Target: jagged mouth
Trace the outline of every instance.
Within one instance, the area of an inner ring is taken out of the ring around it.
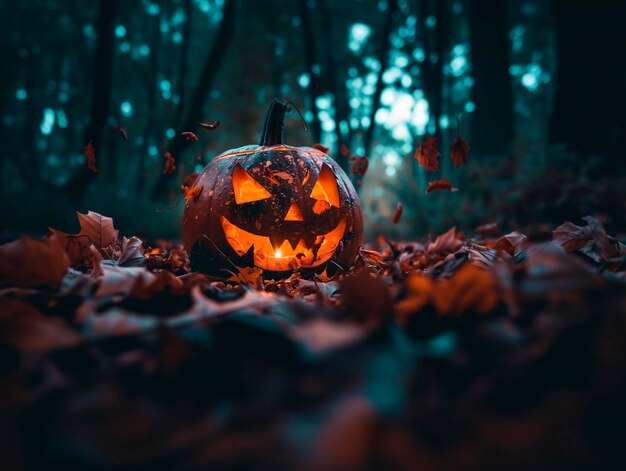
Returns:
[[[239,256],[243,256],[254,246],[253,253],[255,266],[264,270],[275,271],[289,271],[299,267],[310,268],[318,266],[328,261],[334,254],[344,234],[346,225],[345,219],[341,220],[334,229],[324,234],[318,235],[313,243],[309,245],[302,239],[298,240],[294,247],[294,241],[284,240],[280,247],[274,247],[269,237],[254,234],[244,230],[233,224],[225,217],[221,215],[221,223],[227,241]]]

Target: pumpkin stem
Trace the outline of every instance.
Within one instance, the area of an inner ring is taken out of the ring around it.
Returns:
[[[283,127],[285,115],[291,108],[290,104],[282,100],[274,98],[266,115],[265,121],[261,135],[259,146],[270,146],[283,144]]]

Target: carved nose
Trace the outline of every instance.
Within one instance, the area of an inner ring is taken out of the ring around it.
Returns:
[[[303,219],[301,211],[298,205],[294,202],[290,207],[286,215],[284,220],[287,221],[303,221]]]

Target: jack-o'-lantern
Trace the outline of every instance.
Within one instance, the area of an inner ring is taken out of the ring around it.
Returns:
[[[357,195],[348,177],[333,159],[318,149],[307,147],[294,147],[283,144],[283,120],[291,105],[275,98],[266,116],[259,145],[250,145],[229,150],[214,158],[199,174],[193,185],[202,188],[196,197],[187,201],[184,213],[184,242],[194,269],[217,274],[225,268],[256,266],[274,277],[285,277],[298,268],[303,274],[321,272],[326,268],[347,267],[353,262],[362,239],[363,222]]]

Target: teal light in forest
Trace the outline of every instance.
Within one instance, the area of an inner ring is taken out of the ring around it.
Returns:
[[[16,98],[21,101],[26,99],[28,95],[27,91],[25,89],[21,88],[16,91]]]
[[[54,110],[50,109],[51,108],[46,108],[43,113],[43,117],[42,122],[40,126],[40,130],[43,135],[50,135],[54,126],[55,122],[55,115]]]
[[[130,117],[133,113],[133,108],[130,102],[126,101],[120,104],[120,110],[122,114],[122,115],[126,117]]]
[[[115,29],[115,35],[116,37],[121,38],[125,36],[126,34],[126,28],[122,25],[117,25]]]
[[[371,29],[368,25],[361,23],[354,23],[350,29],[350,32],[348,44],[349,49],[355,52],[359,52],[367,40],[371,33]]]

